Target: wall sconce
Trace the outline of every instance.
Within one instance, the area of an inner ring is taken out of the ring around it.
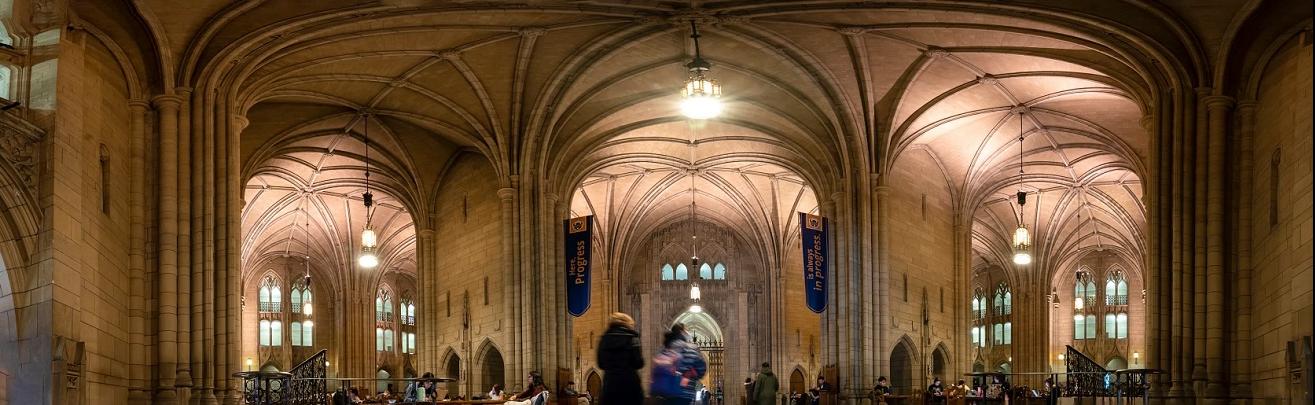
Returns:
[[[245,366],[246,364],[247,371],[252,371],[253,365],[253,359],[248,357],[245,361]]]
[[[1059,361],[1064,361],[1065,359],[1065,355],[1063,354],[1060,354],[1056,356]]]
[[[1139,364],[1140,355],[1139,352],[1134,351],[1132,354],[1133,364]]]

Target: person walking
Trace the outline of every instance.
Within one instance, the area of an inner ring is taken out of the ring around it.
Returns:
[[[651,370],[651,394],[659,399],[662,405],[689,405],[693,402],[698,381],[705,375],[707,364],[700,351],[690,341],[683,324],[675,323],[664,336],[663,350],[656,355]]]
[[[761,370],[757,376],[755,383],[754,393],[752,397],[755,405],[771,405],[776,403],[776,398],[779,387],[778,381],[776,377],[773,373],[768,362],[761,363]]]
[[[598,397],[598,403],[602,405],[642,404],[644,394],[638,372],[644,365],[640,336],[635,330],[635,323],[632,317],[624,313],[616,312],[610,315],[608,328],[599,341],[596,357],[598,366],[604,371],[601,391]]]

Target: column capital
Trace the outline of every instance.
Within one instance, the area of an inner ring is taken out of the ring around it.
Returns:
[[[1214,110],[1231,108],[1235,102],[1233,98],[1231,97],[1219,95],[1210,95],[1212,96],[1207,96],[1202,99],[1208,109]]]
[[[163,109],[172,109],[176,110],[180,105],[182,101],[182,97],[181,96],[171,94],[159,95],[152,98],[151,102],[156,108]]]
[[[177,94],[181,97],[189,97],[192,93],[193,89],[191,87],[179,86],[174,89]]]
[[[151,103],[147,100],[137,99],[133,99],[127,103],[130,108],[135,109],[141,109],[143,110],[150,109]]]
[[[545,199],[551,204],[555,204],[561,201],[561,197],[557,193],[553,192],[545,193]]]
[[[431,229],[423,229],[418,232],[418,236],[422,238],[428,239],[433,237],[435,233],[435,231]]]
[[[1240,112],[1244,111],[1249,112],[1253,112],[1258,106],[1258,102],[1254,100],[1243,100],[1236,103],[1235,108]]]
[[[244,116],[240,115],[233,115],[232,118],[234,124],[236,124],[238,130],[242,130],[246,128],[250,123],[249,119]]]
[[[506,188],[501,188],[497,190],[497,194],[499,198],[505,201],[512,199],[515,195],[516,189],[512,187],[504,187]]]
[[[1144,115],[1140,118],[1139,123],[1142,128],[1149,133],[1154,132],[1153,130],[1156,119],[1155,115],[1149,113]]]
[[[873,187],[873,191],[879,196],[886,196],[890,194],[891,190],[891,186],[883,184],[879,185]]]

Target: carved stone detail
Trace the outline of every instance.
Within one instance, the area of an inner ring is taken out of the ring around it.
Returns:
[[[45,134],[43,130],[15,116],[5,113],[0,113],[0,157],[14,169],[31,197],[36,195],[39,152],[39,145]]]

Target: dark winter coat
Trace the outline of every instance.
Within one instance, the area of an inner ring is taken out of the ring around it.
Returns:
[[[755,381],[754,393],[752,397],[754,404],[768,405],[776,403],[776,399],[779,386],[778,380],[769,368],[763,368],[757,377]]]
[[[644,395],[642,385],[638,372],[644,365],[639,334],[632,329],[622,326],[612,326],[600,338],[597,351],[597,364],[604,372],[601,391],[598,404],[609,405],[642,404]]]

